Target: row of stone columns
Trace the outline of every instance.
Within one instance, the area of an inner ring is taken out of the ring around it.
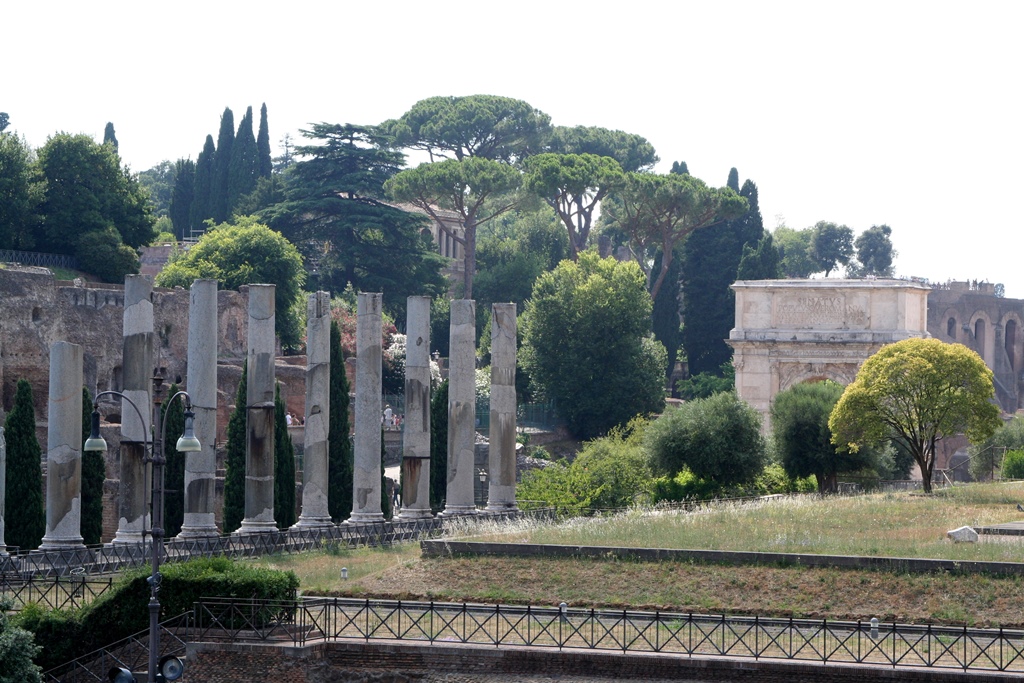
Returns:
[[[113,543],[141,543],[150,522],[147,500],[150,483],[144,450],[149,439],[154,327],[151,280],[142,276],[127,276],[125,284],[123,394],[135,404],[122,400],[119,523]],[[81,435],[83,352],[79,345],[58,341],[50,349],[46,510],[47,524],[41,550],[81,547]],[[190,300],[187,386],[195,415],[195,432],[204,449],[186,455],[183,538],[213,537],[219,534],[214,521],[217,366],[217,281],[199,279],[193,283]],[[274,531],[274,357],[275,286],[250,284],[248,311],[247,445],[245,483],[245,513],[239,533]],[[358,296],[353,485],[353,507],[348,524],[383,522],[381,506],[381,429],[382,296],[378,293],[363,293]],[[447,490],[444,516],[475,514],[475,301],[457,299],[451,303]],[[404,480],[403,505],[397,517],[404,520],[430,518],[430,298],[409,297],[407,311],[406,407],[402,468]],[[327,502],[330,350],[330,299],[327,291],[311,294],[307,309],[307,352],[304,484],[299,529],[331,526]],[[492,350],[489,471],[488,512],[515,510],[515,417],[516,313],[514,304],[495,304],[492,311]],[[0,545],[3,549],[4,441],[0,430]]]

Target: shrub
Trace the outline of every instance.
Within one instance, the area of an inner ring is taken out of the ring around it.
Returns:
[[[1024,450],[1011,450],[1006,453],[1003,459],[1001,472],[1003,479],[1024,479]]]

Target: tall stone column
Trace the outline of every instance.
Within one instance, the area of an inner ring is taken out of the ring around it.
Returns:
[[[295,526],[299,528],[322,528],[332,526],[328,503],[328,445],[330,410],[330,328],[331,322],[330,293],[319,291],[310,295],[307,304],[307,330],[306,341],[307,357],[304,434],[303,479],[301,514]]]
[[[81,531],[81,479],[83,352],[81,346],[64,342],[56,342],[50,349],[48,412],[46,500],[46,531],[39,549],[46,551],[84,547]]]
[[[5,557],[8,555],[4,538],[4,516],[6,492],[6,444],[4,434],[4,428],[0,425],[0,557]]]
[[[200,279],[193,282],[190,293],[189,326],[187,357],[187,388],[195,415],[194,431],[202,447],[202,451],[186,453],[184,481],[184,511],[183,522],[179,537],[186,538],[216,537],[219,533],[215,523],[217,399],[218,306],[217,281],[213,279]]]
[[[516,305],[512,303],[494,303],[492,307],[491,330],[491,380],[489,434],[489,490],[487,511],[492,512],[503,512],[516,509],[516,390],[515,385],[516,363]]]
[[[410,296],[407,301],[407,329],[405,395],[405,415],[403,423],[402,484],[402,507],[398,517],[403,520],[431,518],[429,494],[430,480],[430,386],[431,382],[429,362],[430,332],[430,296]]]
[[[381,505],[381,401],[382,381],[381,374],[382,352],[381,342],[382,332],[382,295],[378,293],[359,293],[357,308],[357,339],[354,426],[353,510],[347,523],[354,524],[380,522],[384,520]]]
[[[450,311],[449,388],[448,415],[448,463],[445,516],[476,514],[474,495],[475,459],[475,302],[471,300],[452,300]]]
[[[275,531],[274,506],[274,466],[275,328],[275,286],[264,284],[249,285],[248,316],[247,441],[246,446],[245,515],[237,534]]]
[[[150,524],[148,498],[150,477],[145,459],[151,436],[151,376],[155,367],[153,358],[154,314],[151,298],[152,282],[148,276],[128,275],[125,279],[123,325],[123,384],[121,391],[128,400],[121,400],[121,433],[119,491],[119,522],[113,543],[141,543]]]

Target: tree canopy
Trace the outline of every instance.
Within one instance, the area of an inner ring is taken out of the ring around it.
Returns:
[[[819,221],[811,230],[808,252],[809,257],[819,270],[824,271],[826,278],[840,264],[845,265],[849,263],[853,253],[853,233],[849,227],[825,221]]]
[[[892,277],[894,273],[893,262],[897,254],[893,247],[891,239],[891,228],[887,225],[875,225],[860,234],[854,242],[858,266],[858,274],[882,277]]]
[[[587,154],[614,159],[625,172],[650,171],[659,160],[652,144],[639,135],[598,127],[577,126],[573,127],[557,126],[550,129],[545,150],[552,153],[578,155]]]
[[[999,409],[994,402],[993,373],[975,352],[960,344],[947,344],[934,338],[922,339],[912,338],[885,346],[865,361],[852,384],[848,386],[829,417],[833,443],[842,451],[853,451],[888,438],[900,444],[913,456],[921,471],[925,491],[930,493],[936,445],[943,437],[965,434],[974,443],[987,439],[999,425]]]
[[[398,119],[386,121],[380,125],[381,131],[389,137],[394,146],[427,151],[431,157],[463,159],[469,157],[480,157],[507,162],[515,161],[540,150],[549,127],[550,117],[522,100],[492,95],[472,95],[468,96],[436,96],[419,101]]]
[[[650,414],[660,411],[663,405],[665,350],[650,338],[651,299],[647,294],[643,275],[636,264],[601,258],[589,250],[581,254],[578,262],[563,261],[554,270],[539,276],[523,316],[524,340],[522,352],[523,365],[546,395],[555,400],[556,410],[566,421],[571,432],[581,438],[592,438],[628,421],[638,414]]]
[[[45,185],[33,173],[35,154],[24,139],[13,133],[0,132],[0,248],[22,250],[31,250],[35,245],[34,233],[39,225],[38,209],[45,191]]]
[[[786,277],[793,278],[806,278],[816,271],[817,267],[809,254],[811,238],[811,229],[797,230],[784,226],[778,226],[772,234],[775,245],[779,253],[781,274]]]
[[[6,417],[4,432],[7,451],[5,513],[5,540],[8,545],[17,546],[22,550],[32,550],[38,547],[46,531],[46,515],[44,506],[41,464],[41,449],[36,436],[35,414],[31,386],[27,380],[21,378],[17,384],[13,407]]]

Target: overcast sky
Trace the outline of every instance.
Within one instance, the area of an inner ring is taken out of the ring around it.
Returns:
[[[765,227],[805,228],[822,219],[845,224],[858,233],[876,223],[892,226],[899,276],[1002,282],[1009,297],[1024,298],[1021,212],[1015,203],[1024,182],[1022,67],[1024,2],[624,2],[329,2],[247,3],[217,2],[7,3],[0,11],[0,111],[9,112],[12,128],[38,147],[55,131],[90,134],[101,141],[106,121],[114,123],[122,157],[137,173],[165,159],[196,158],[208,133],[216,136],[223,108],[230,105],[238,123],[247,106],[267,104],[272,142],[315,122],[372,124],[399,116],[418,100],[435,95],[495,94],[523,99],[550,115],[555,125],[595,125],[640,134],[654,143],[663,173],[677,160],[686,161],[691,173],[716,186],[724,185],[731,166],[758,185]]]

